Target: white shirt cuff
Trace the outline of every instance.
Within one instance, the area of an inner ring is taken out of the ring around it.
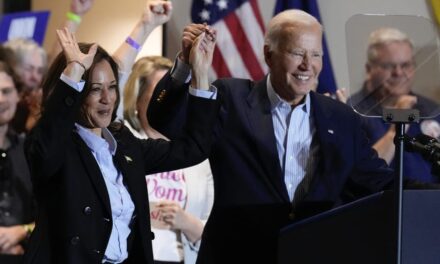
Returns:
[[[194,96],[203,98],[215,100],[217,97],[217,89],[215,86],[211,85],[209,88],[209,90],[204,90],[193,88],[190,84],[189,89],[189,93]]]
[[[67,76],[62,73],[60,79],[68,85],[77,91],[80,92],[83,90],[85,83],[84,79],[79,82],[74,81]]]

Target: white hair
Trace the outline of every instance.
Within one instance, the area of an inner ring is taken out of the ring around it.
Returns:
[[[268,25],[264,40],[265,45],[269,46],[269,50],[273,50],[277,48],[280,40],[280,33],[287,28],[303,27],[308,26],[312,26],[319,25],[322,31],[322,26],[316,18],[309,14],[301,10],[295,9],[292,9],[281,12],[272,18]]]
[[[369,34],[367,54],[368,60],[371,62],[377,59],[377,48],[384,45],[395,42],[402,42],[406,43],[410,45],[412,50],[414,46],[412,40],[403,32],[395,28],[384,27],[375,30]]]
[[[11,49],[13,52],[16,59],[16,62],[21,66],[24,62],[26,57],[31,56],[29,55],[36,51],[41,57],[43,62],[44,68],[48,67],[47,66],[47,55],[46,51],[33,40],[31,39],[19,38],[15,38],[17,39],[8,40],[8,41],[4,43],[4,46]]]

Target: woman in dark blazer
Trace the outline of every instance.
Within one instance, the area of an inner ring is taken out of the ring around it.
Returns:
[[[27,139],[26,144],[26,152],[32,176],[38,207],[36,227],[31,237],[29,248],[25,256],[25,263],[153,263],[151,244],[154,235],[150,230],[150,226],[147,189],[144,175],[156,172],[172,170],[193,165],[200,162],[207,157],[208,147],[205,141],[210,129],[210,123],[216,110],[213,100],[190,96],[192,105],[188,118],[186,133],[179,140],[168,142],[164,140],[141,140],[134,137],[125,126],[114,121],[119,100],[117,65],[108,53],[96,45],[78,45],[74,36],[67,29],[57,31],[58,37],[64,52],[57,57],[49,70],[48,76],[43,86],[43,112],[40,120]],[[201,65],[211,62],[201,56]]]

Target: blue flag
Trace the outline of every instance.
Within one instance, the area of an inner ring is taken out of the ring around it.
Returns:
[[[324,54],[323,59],[323,68],[319,77],[319,83],[317,89],[318,93],[326,93],[324,92],[334,93],[336,90],[336,84],[328,51],[326,41],[324,35],[323,42],[323,50]],[[318,5],[316,0],[277,0],[274,11],[274,15],[278,14],[278,13],[287,9],[300,9],[308,13],[318,19],[322,24],[319,12]]]

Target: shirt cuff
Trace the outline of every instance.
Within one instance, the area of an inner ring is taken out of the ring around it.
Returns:
[[[179,59],[179,53],[176,58],[173,66],[171,70],[171,77],[179,82],[184,83],[189,83],[189,82],[191,78],[191,70],[190,66]]]
[[[204,90],[193,88],[190,84],[189,89],[189,93],[194,96],[213,100],[217,99],[217,89],[215,86],[211,85],[209,88],[209,90]]]
[[[60,79],[68,85],[77,91],[80,92],[83,90],[85,83],[84,79],[79,82],[74,81],[67,76],[62,73]]]

